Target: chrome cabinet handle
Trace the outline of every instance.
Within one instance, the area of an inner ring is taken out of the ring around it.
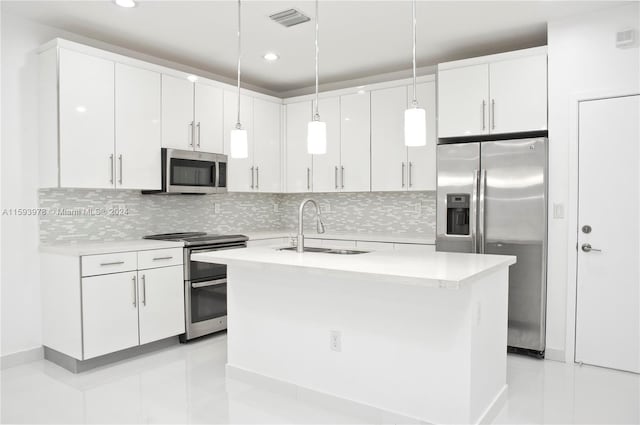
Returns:
[[[484,254],[485,252],[485,202],[486,180],[486,169],[482,169],[480,173],[479,202],[479,215],[478,219],[479,223],[479,238],[480,246],[479,253]]]
[[[114,262],[100,263],[100,266],[107,266],[116,265],[120,265],[126,263],[123,261],[116,261]]]
[[[198,122],[196,128],[197,126],[197,147],[199,148],[201,145],[201,124],[202,123]]]
[[[254,166],[250,167],[251,179],[251,183],[250,188],[253,189],[254,189]]]
[[[492,129],[495,129],[495,99],[492,99],[491,104],[491,120],[492,124],[491,125]]]
[[[486,123],[485,125],[486,117],[486,102],[484,99],[482,102],[482,130],[485,130],[486,128]]]
[[[222,278],[224,279],[219,279],[208,281],[191,283],[191,287],[195,289],[200,288],[212,286],[219,285],[227,283],[227,278]]]
[[[334,178],[335,188],[337,191],[338,187],[338,166],[335,166],[334,171]]]
[[[193,148],[194,134],[194,121],[193,121],[189,123],[190,130],[189,135],[189,146],[192,146]]]
[[[114,155],[112,154],[109,156],[110,160],[110,183],[113,184],[114,182]]]
[[[408,182],[410,189],[412,186],[412,166],[413,166],[412,162],[409,162],[408,177]]]
[[[256,175],[256,180],[255,189],[258,190],[259,188],[259,167],[257,166],[255,167]]]
[[[600,249],[592,248],[592,246],[588,243],[586,243],[582,245],[581,248],[583,252],[602,252],[602,250]]]
[[[164,257],[155,257],[154,256],[153,261],[168,260],[173,258],[173,256],[166,256]]]
[[[123,156],[121,153],[118,157],[119,163],[120,172],[119,179],[119,184],[121,184],[122,186],[123,180]]]
[[[341,187],[343,190],[345,186],[344,181],[344,174],[345,167],[343,166],[341,166]]]
[[[132,289],[133,287],[132,295],[132,299],[133,297],[132,303],[133,307],[137,307],[137,303],[136,276],[132,276]]]
[[[311,168],[307,167],[307,190],[310,190],[310,169]]]
[[[142,276],[142,303],[145,307],[146,305],[146,278],[144,274]]]
[[[402,181],[401,179],[402,188],[406,187],[405,186],[405,164],[406,163],[402,162]]]
[[[470,216],[470,226],[472,246],[472,253],[478,253],[477,232],[477,218],[476,214],[478,198],[478,175],[479,171],[477,169],[473,169],[473,177],[472,196]]]

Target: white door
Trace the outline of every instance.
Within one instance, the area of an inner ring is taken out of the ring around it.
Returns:
[[[420,107],[425,109],[426,113],[427,137],[426,145],[418,147],[408,147],[408,167],[407,176],[408,190],[413,191],[419,191],[436,190],[436,147],[437,143],[436,134],[436,103],[435,82],[427,82],[416,85],[416,95]],[[411,106],[413,87],[409,85],[408,90],[408,107]]]
[[[82,311],[84,360],[138,345],[138,309],[137,274],[135,271],[82,278]]]
[[[254,155],[255,177],[255,189],[261,192],[265,192],[274,193],[281,192],[281,113],[282,105],[278,103],[258,99],[254,99]]]
[[[194,146],[194,135],[195,131],[194,114],[194,84],[185,78],[179,78],[163,74],[161,78],[162,80],[162,147],[187,150],[193,150]]]
[[[286,185],[285,190],[290,193],[311,191],[312,180],[312,155],[308,154],[307,147],[307,125],[312,117],[312,106],[310,101],[295,103],[286,105],[286,132],[285,181]]]
[[[203,83],[195,82],[195,149],[199,151],[215,153],[222,153],[224,148],[223,127],[223,89]]]
[[[313,155],[313,182],[312,186],[314,192],[335,192],[339,190],[339,178],[338,176],[340,164],[340,145],[341,141],[340,132],[340,98],[338,97],[319,99],[319,112],[321,121],[326,122],[327,138],[327,152],[322,155]]]
[[[407,106],[407,91],[405,86],[371,91],[371,191],[402,191],[407,189],[407,149],[404,143],[404,112]]]
[[[114,62],[63,49],[60,49],[59,63],[60,165],[60,187],[95,188],[114,188]]]
[[[579,182],[578,251],[575,361],[640,373],[640,219],[640,128],[637,121],[640,116],[640,96],[631,96],[581,102],[579,112]]]
[[[488,124],[489,112],[488,98],[489,94],[489,65],[484,64],[443,70],[438,70],[438,134],[439,138],[488,134],[489,130]]]
[[[147,343],[180,334],[185,333],[183,265],[152,269],[138,271],[139,317],[140,345]]]
[[[130,189],[161,190],[161,78],[159,73],[120,64],[116,64],[115,73],[115,96],[116,188]]]
[[[227,174],[228,190],[231,192],[247,192],[255,190],[255,168],[253,164],[253,147],[254,143],[253,118],[253,98],[245,95],[241,95],[240,113],[241,126],[247,131],[248,145],[248,154],[247,158],[231,158],[230,153],[230,136],[237,123],[237,92],[228,91],[224,91],[224,154],[229,155],[227,169]]]
[[[371,188],[371,164],[370,157],[371,153],[370,100],[370,92],[364,92],[341,96],[341,151],[340,155],[341,163],[339,178],[340,189],[345,192],[369,192]]]
[[[535,56],[514,59],[491,63],[489,68],[490,80],[490,134],[530,131],[547,130],[547,56],[544,54]]]

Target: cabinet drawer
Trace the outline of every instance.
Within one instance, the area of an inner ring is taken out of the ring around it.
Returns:
[[[166,249],[140,251],[137,253],[138,257],[138,270],[160,267],[179,265],[183,264],[183,248],[168,248]]]
[[[94,255],[82,256],[81,264],[82,274],[83,277],[97,275],[107,274],[137,270],[137,259],[136,252],[121,252],[119,253],[115,253]]]

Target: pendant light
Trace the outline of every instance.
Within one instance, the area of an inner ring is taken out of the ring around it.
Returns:
[[[309,154],[326,154],[327,148],[326,123],[321,121],[318,109],[319,77],[318,58],[319,54],[318,35],[319,30],[318,15],[318,0],[316,0],[315,3],[315,105],[312,120],[308,123],[307,146]]]
[[[241,61],[241,0],[238,0],[238,49],[237,72],[237,121],[234,129],[232,129],[230,137],[230,152],[231,158],[248,158],[248,140],[247,131],[243,129],[240,120],[240,102],[241,98],[240,91]]]
[[[416,0],[412,0],[413,28],[413,91],[412,106],[405,111],[405,121],[404,125],[405,137],[405,146],[422,146],[426,145],[426,111],[418,106],[416,95]]]

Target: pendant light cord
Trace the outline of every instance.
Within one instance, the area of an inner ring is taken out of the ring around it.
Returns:
[[[319,30],[318,7],[318,0],[316,0],[315,3],[315,89],[316,93],[315,110],[313,118],[314,121],[319,121],[320,118],[318,110],[319,88],[319,67],[318,63],[319,51],[318,36]]]
[[[413,22],[412,20],[413,28],[413,47],[412,51],[413,57],[413,96],[412,105],[417,108],[418,104],[416,94],[416,0],[413,0],[412,4],[412,8]]]
[[[238,49],[237,72],[237,119],[236,128],[241,130],[240,115],[240,90],[241,68],[241,0],[238,0]]]

